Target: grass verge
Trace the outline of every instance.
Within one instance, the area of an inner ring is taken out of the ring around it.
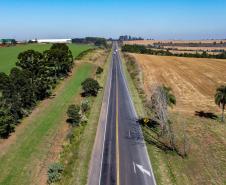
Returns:
[[[59,161],[65,165],[65,167],[61,181],[57,184],[63,185],[67,184],[68,185],[85,185],[87,182],[89,164],[95,139],[99,118],[102,102],[104,91],[103,89],[96,97],[91,99],[92,103],[92,106],[88,117],[88,121],[85,125],[81,125],[72,129],[72,132],[74,136],[70,142],[68,141],[65,145],[62,153]],[[104,71],[102,75],[96,78],[102,87],[105,85],[109,69],[110,60],[111,60],[110,54],[109,57],[104,65]]]
[[[85,79],[90,76],[90,75],[94,69],[94,65],[86,63],[75,66],[75,71],[70,78],[66,82],[62,82],[61,86],[63,86],[57,93],[56,97],[48,102],[48,104],[44,105],[37,115],[33,116],[29,123],[20,135],[18,135],[16,141],[0,158],[0,172],[1,170],[0,179],[0,185],[12,185],[16,184],[23,185],[31,184],[31,178],[33,174],[33,170],[41,159],[48,153],[49,141],[53,136],[56,129],[62,126],[61,123],[64,118],[65,113],[69,104],[73,101],[74,97],[80,93],[81,82]]]
[[[137,113],[139,117],[145,117],[146,115],[146,113],[143,105],[142,100],[134,83],[133,80],[130,75],[127,69],[126,63],[124,62],[126,62],[124,58],[123,57],[122,53],[120,53],[122,60],[122,65],[124,72],[128,85],[130,93],[132,97],[133,102]]]

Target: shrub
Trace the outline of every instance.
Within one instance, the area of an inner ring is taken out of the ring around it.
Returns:
[[[98,81],[95,80],[91,78],[88,78],[81,84],[84,92],[83,91],[83,96],[97,96],[98,92],[100,88],[100,86],[98,82]]]
[[[81,123],[87,123],[88,121],[88,117],[87,119],[86,115],[83,115],[81,119]]]
[[[67,111],[68,119],[67,121],[73,125],[74,126],[79,124],[81,120],[80,110],[80,106],[72,104],[72,105],[69,106]]]
[[[96,71],[97,76],[98,75],[102,73],[103,71],[103,67],[102,69],[99,65]]]
[[[50,165],[48,169],[48,182],[47,180],[48,184],[49,184],[59,181],[61,179],[61,175],[63,171],[63,165],[59,163],[54,163]]]
[[[83,100],[81,104],[81,110],[84,114],[85,113],[90,109],[89,101],[87,100]]]

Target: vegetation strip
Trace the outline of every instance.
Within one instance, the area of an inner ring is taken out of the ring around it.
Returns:
[[[0,184],[5,184],[3,185],[12,184],[29,184],[29,177],[33,167],[31,165],[34,161],[31,159],[39,159],[47,150],[39,147],[40,146],[47,141],[49,137],[53,134],[53,130],[57,127],[59,122],[63,119],[63,115],[65,114],[67,106],[71,102],[75,95],[79,93],[80,87],[81,82],[90,75],[93,68],[92,64],[81,64],[76,71],[68,82],[65,86],[61,93],[56,97],[55,97],[54,101],[49,104],[37,118],[32,121],[21,136],[16,140],[17,144],[12,146],[8,152],[3,156],[1,158],[0,168],[1,170]]]
[[[91,97],[89,99],[92,105],[88,113],[88,119],[87,123],[81,124],[78,126],[73,128],[71,132],[73,136],[70,140],[65,146],[61,154],[60,161],[65,167],[64,171],[62,175],[62,179],[57,184],[63,185],[65,184],[70,185],[77,184],[82,185],[86,185],[87,182],[88,170],[95,138],[102,102],[104,92],[102,89],[95,98]],[[106,82],[109,66],[110,60],[109,56],[106,63],[105,62],[103,73],[99,76],[100,69],[97,68],[97,72],[96,73],[99,84],[103,87]]]

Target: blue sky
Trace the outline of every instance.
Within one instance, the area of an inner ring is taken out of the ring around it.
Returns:
[[[0,0],[0,37],[13,37],[19,39],[44,38],[56,38],[92,36],[117,37],[120,35],[129,34],[135,36],[140,36],[148,38],[163,39],[197,39],[220,38],[226,38],[226,0]]]

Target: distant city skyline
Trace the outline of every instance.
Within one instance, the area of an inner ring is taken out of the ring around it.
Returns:
[[[224,0],[174,0],[126,0],[122,1],[116,0],[66,0],[68,1],[60,0],[41,0],[37,1],[23,0],[0,0],[0,19],[1,23],[0,30],[0,38],[14,38],[18,40],[62,38],[67,38],[91,36],[97,36],[109,38],[117,38],[121,35],[129,35],[138,37],[158,39],[226,39],[226,1]]]

